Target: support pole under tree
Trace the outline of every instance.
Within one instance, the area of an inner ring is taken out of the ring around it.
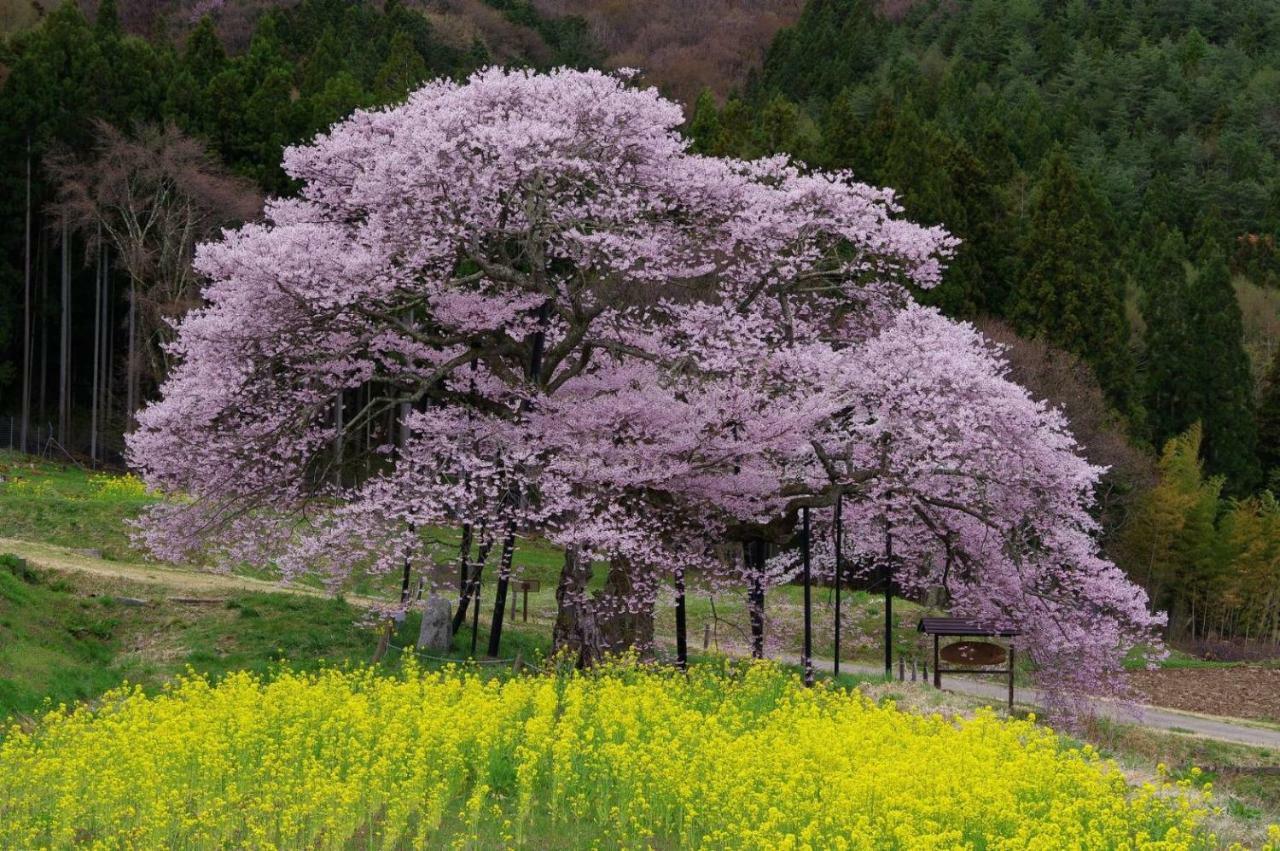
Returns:
[[[885,674],[887,679],[892,679],[893,635],[892,606],[892,593],[893,575],[892,562],[893,556],[891,531],[886,531],[886,545],[885,562],[883,570],[884,576],[884,599],[885,611],[884,634],[884,652]]]
[[[471,637],[470,642],[470,657],[474,658],[476,653],[478,634],[478,627],[480,606],[479,583],[477,575],[475,593],[473,603],[473,620]]]
[[[802,510],[802,537],[801,541],[803,586],[803,618],[804,626],[802,667],[805,685],[813,686],[814,676],[812,652],[811,570],[810,559],[810,509],[806,505]]]
[[[675,609],[677,662],[678,667],[682,670],[687,670],[688,661],[687,646],[686,595],[683,569],[677,568],[675,575],[676,594]]]
[[[939,636],[935,634],[933,644],[934,687],[941,690],[940,654],[939,641]]]
[[[1008,651],[1008,714],[1012,716],[1014,704],[1014,680],[1015,658],[1015,645],[1013,640],[1010,640]]]
[[[838,678],[840,665],[841,613],[842,559],[842,494],[837,492],[834,513],[834,596],[834,652],[833,675]]]

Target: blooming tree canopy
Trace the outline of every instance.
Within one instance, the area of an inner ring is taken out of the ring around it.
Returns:
[[[800,507],[831,505],[841,493],[852,549],[870,559],[892,535],[902,587],[919,595],[940,587],[954,610],[1020,624],[1044,670],[1074,670],[1073,684],[1096,689],[1131,644],[1152,639],[1145,596],[1097,552],[1089,509],[1099,470],[1080,459],[1062,418],[1006,379],[1001,355],[975,331],[914,303],[911,291],[936,285],[955,241],[943,231],[904,221],[891,192],[857,183],[850,174],[807,172],[780,158],[752,162],[692,155],[680,135],[681,110],[655,92],[598,72],[529,73],[492,69],[459,83],[431,83],[394,109],[357,113],[308,145],[286,151],[285,169],[303,185],[300,197],[269,202],[265,218],[200,248],[195,266],[208,280],[205,305],[185,318],[173,348],[179,364],[129,440],[130,458],[154,488],[188,497],[163,503],[145,520],[141,535],[161,557],[183,558],[200,549],[225,561],[274,561],[287,576],[318,571],[339,587],[354,569],[389,571],[427,557],[421,528],[445,523],[479,531],[482,546],[513,530],[538,533],[568,550],[559,606],[589,615],[584,581],[592,558],[607,559],[624,581],[614,605],[643,609],[666,578],[690,569],[714,580],[739,583],[753,569],[726,555],[725,541],[788,538]],[[789,577],[784,558],[753,579],[771,584]]]

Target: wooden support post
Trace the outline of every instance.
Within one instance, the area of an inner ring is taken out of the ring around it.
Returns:
[[[683,570],[678,568],[675,575],[676,593],[676,605],[675,609],[677,664],[681,670],[687,670],[688,661],[687,644],[686,600]]]
[[[810,566],[810,510],[806,505],[802,510],[802,538],[801,542],[802,558],[803,592],[803,675],[805,685],[812,686],[814,682],[814,673],[812,655],[811,573]],[[683,597],[681,597],[681,608],[677,609],[678,615],[682,614]]]
[[[884,656],[885,676],[887,680],[892,680],[893,633],[892,596],[893,572],[892,563],[893,559],[892,538],[892,533],[886,531],[886,542],[885,561],[883,574],[884,580]]]
[[[478,636],[478,626],[480,606],[480,597],[479,588],[477,583],[474,596],[473,605],[473,616],[472,633],[470,645],[470,657],[475,658]]]
[[[1009,647],[1008,664],[1008,712],[1012,716],[1014,701],[1014,668],[1015,656],[1014,643],[1011,639]]]
[[[528,609],[529,587],[528,582],[522,582],[523,600],[523,622],[528,623]]]
[[[898,662],[898,678],[900,682],[905,682],[905,660],[899,655]]]
[[[834,575],[834,649],[833,676],[838,679],[840,671],[841,643],[841,614],[842,558],[842,494],[837,492],[834,510],[834,560],[835,564]]]
[[[936,634],[934,637],[933,659],[934,673],[934,684],[935,688],[941,689],[941,677],[939,667],[939,638]]]

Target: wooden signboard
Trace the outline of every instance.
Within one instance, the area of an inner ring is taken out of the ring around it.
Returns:
[[[1005,663],[1007,656],[1005,648],[990,642],[972,641],[962,641],[947,645],[941,649],[940,655],[943,660],[952,664],[968,666],[991,666]]]

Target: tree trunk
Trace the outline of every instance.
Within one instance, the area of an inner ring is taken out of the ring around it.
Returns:
[[[634,648],[646,659],[652,658],[654,647],[654,620],[653,601],[642,598],[634,580],[632,567],[623,560],[611,560],[604,587],[594,599],[595,618],[602,653],[618,654]]]
[[[344,458],[343,430],[344,426],[344,392],[340,390],[335,394],[334,409],[335,435],[333,443],[334,483],[340,488],[344,482],[342,474]]]
[[[761,541],[754,541],[744,544],[744,555],[748,576],[748,612],[750,625],[752,658],[764,659],[764,639],[765,627],[764,610],[765,596],[762,575],[765,559],[765,543]]]
[[[516,527],[515,521],[508,521],[501,554],[495,594],[494,612],[492,618],[487,651],[489,656],[495,658],[499,655],[501,638],[514,552]]]
[[[132,428],[137,403],[139,387],[137,341],[137,280],[131,276],[129,291],[127,356],[126,373],[126,412],[125,417],[126,431]]]
[[[102,333],[101,322],[103,295],[103,250],[101,246],[99,229],[99,243],[95,273],[94,329],[93,334],[94,348],[92,362],[91,425],[90,436],[90,454],[91,462],[95,468],[98,460],[98,442],[100,395],[100,373],[101,365],[100,350]]]
[[[70,332],[70,243],[68,222],[64,219],[61,226],[61,304],[60,333],[58,425],[58,440],[65,450],[67,445],[70,395],[69,388]]]
[[[566,548],[563,568],[556,592],[557,616],[553,630],[552,655],[563,654],[572,659],[578,668],[588,668],[600,660],[602,655],[601,640],[595,619],[595,612],[587,588],[592,575],[592,566],[589,558],[582,558],[575,547]]]
[[[112,280],[109,250],[104,249],[104,289],[103,322],[104,327],[103,356],[104,368],[102,376],[104,410],[103,423],[104,439],[106,433],[111,427],[114,397],[113,392],[114,388],[115,338],[116,323],[112,309]],[[105,438],[104,440],[104,458],[105,456]]]
[[[48,375],[48,266],[49,240],[47,232],[41,234],[40,257],[40,266],[41,290],[39,307],[37,311],[40,324],[40,340],[38,396],[39,418],[47,421],[48,414],[47,397]]]
[[[465,595],[469,579],[470,563],[470,553],[473,541],[473,528],[471,523],[462,523],[461,540],[459,550],[459,591],[460,597]]]
[[[481,541],[477,554],[476,561],[471,566],[469,580],[464,587],[452,625],[452,631],[456,635],[465,619],[468,607],[474,598],[478,607],[479,588],[482,572],[493,542],[486,537],[483,526],[481,532]]]
[[[32,346],[31,342],[32,326],[31,252],[32,210],[30,141],[28,137],[27,147],[24,252],[23,364],[20,439],[22,452],[29,451],[29,438],[31,407]]]

